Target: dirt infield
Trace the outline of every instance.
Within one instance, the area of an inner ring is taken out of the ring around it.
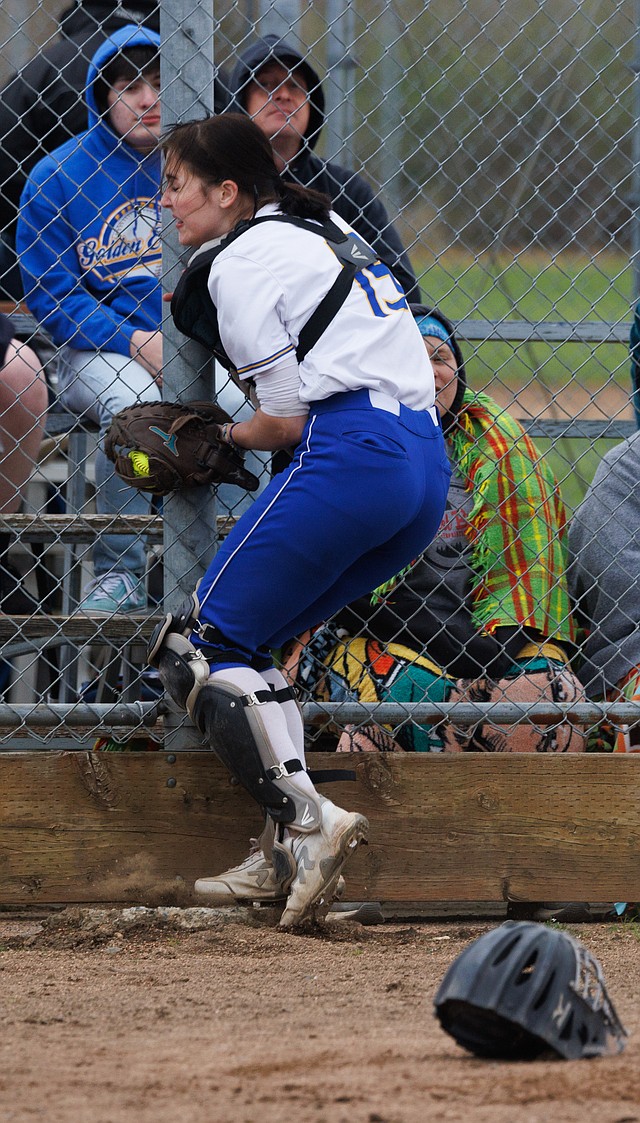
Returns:
[[[43,1121],[51,1123],[250,1123],[421,1123],[425,1120],[473,1123],[586,1123],[633,1123],[640,1120],[640,930],[636,923],[584,924],[570,928],[601,960],[615,1004],[632,1037],[621,1057],[591,1061],[482,1062],[465,1054],[440,1029],[432,1015],[432,998],[446,967],[459,951],[494,922],[388,922],[374,928],[342,920],[308,935],[280,934],[268,912],[196,910],[66,910],[42,915],[0,913],[0,999],[3,1028],[0,1047],[0,1122]]]

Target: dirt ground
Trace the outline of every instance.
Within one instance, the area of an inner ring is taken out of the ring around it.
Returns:
[[[494,925],[496,921],[395,921],[369,927],[344,919],[304,935],[277,932],[271,911],[184,909],[83,909],[0,914],[0,1123],[40,1120],[50,1123],[234,1123],[419,1123],[425,1120],[473,1123],[589,1123],[633,1123],[640,1120],[640,926],[631,922],[581,924],[568,928],[599,957],[620,1016],[632,1036],[620,1057],[586,1061],[485,1062],[467,1055],[441,1030],[432,1013],[433,996],[447,966],[467,943]]]

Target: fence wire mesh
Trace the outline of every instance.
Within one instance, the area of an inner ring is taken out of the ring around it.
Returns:
[[[184,262],[169,223],[161,224],[159,166],[151,149],[142,147],[147,184],[128,185],[98,156],[101,184],[90,169],[66,196],[50,154],[64,144],[65,168],[88,118],[84,90],[89,64],[109,35],[133,19],[160,33],[160,73],[144,71],[147,91],[159,92],[162,126],[229,109],[250,112],[269,135],[291,178],[330,192],[335,208],[388,260],[412,301],[440,311],[455,327],[455,342],[428,338],[435,366],[468,382],[465,402],[442,393],[441,410],[456,409],[448,439],[457,481],[435,544],[393,586],[290,644],[281,654],[307,707],[309,745],[325,749],[547,751],[584,748],[583,724],[590,749],[633,748],[639,612],[634,461],[636,418],[628,342],[638,287],[639,8],[632,0],[486,0],[273,2],[237,0],[73,4],[9,0],[0,9],[0,299],[9,323],[0,391],[0,579],[1,583],[0,746],[155,747],[162,743],[161,684],[145,663],[146,642],[157,619],[195,584],[224,534],[253,499],[234,487],[161,499],[124,491],[102,453],[102,435],[113,411],[135,400],[168,397],[215,396],[236,417],[250,409],[226,374],[163,317],[157,283],[170,293]],[[603,481],[575,537],[581,548],[573,582],[567,580],[568,548],[576,513],[605,454]],[[247,466],[266,483],[275,468],[268,454],[247,454]],[[277,58],[259,48],[266,35],[288,44]],[[596,611],[604,638],[599,647],[584,629]],[[287,102],[292,85],[305,94],[297,120]],[[102,230],[90,228],[97,192],[102,202]],[[110,107],[108,83],[98,98],[93,115]],[[112,302],[114,282],[125,302]]]

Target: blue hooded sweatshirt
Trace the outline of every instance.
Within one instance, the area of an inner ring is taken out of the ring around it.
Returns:
[[[56,346],[68,345],[80,351],[103,350],[129,355],[131,335],[137,330],[158,330],[162,319],[161,266],[161,157],[159,149],[144,155],[127,144],[99,114],[93,86],[104,66],[122,49],[147,46],[159,51],[159,34],[132,24],[119,29],[97,49],[89,66],[85,98],[88,106],[88,129],[59,147],[35,165],[22,194],[16,241],[27,305],[35,317],[50,333]]]

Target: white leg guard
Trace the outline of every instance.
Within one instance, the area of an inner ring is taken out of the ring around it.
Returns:
[[[154,665],[158,668],[159,676],[166,691],[177,705],[184,709],[192,716],[192,710],[199,692],[209,679],[210,671],[209,664],[202,652],[194,647],[190,641],[179,633],[169,633],[164,639]]]
[[[188,638],[197,622],[200,608],[198,600],[197,588],[175,613],[169,613],[154,628],[147,648],[147,659],[150,665],[158,669],[160,678],[167,692],[176,704],[191,714],[198,692],[209,679],[209,665],[202,651],[195,648]]]
[[[289,735],[286,718],[278,697],[259,673],[251,668],[235,667],[214,672],[196,697],[191,716],[214,750],[247,790],[276,822],[297,823],[302,830],[312,830],[320,821],[320,798]],[[290,697],[289,688],[285,686],[287,701]]]

